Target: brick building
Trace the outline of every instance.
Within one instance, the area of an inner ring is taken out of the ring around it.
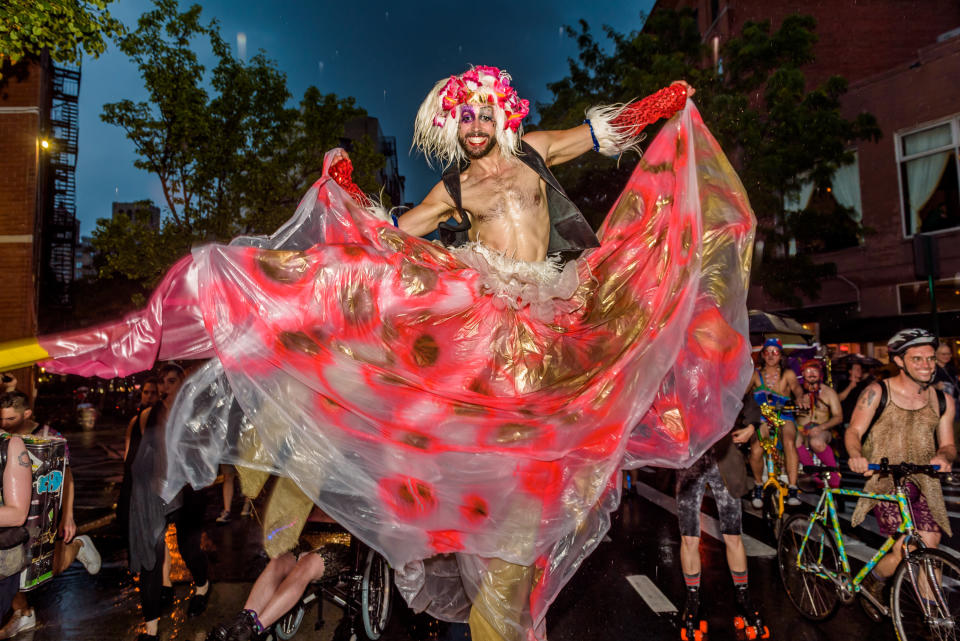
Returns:
[[[25,60],[13,66],[5,64],[0,82],[0,248],[0,263],[5,285],[0,291],[0,341],[32,337],[55,328],[53,318],[69,322],[69,285],[73,278],[77,229],[74,204],[74,175],[77,139],[76,125],[79,70],[55,68],[47,56]],[[32,378],[29,369],[17,373],[23,389],[32,388]]]
[[[849,119],[864,111],[874,114],[883,133],[878,143],[860,142],[855,150],[858,162],[847,170],[845,179],[835,178],[831,195],[844,205],[854,207],[868,233],[852,246],[811,255],[816,262],[834,262],[838,276],[823,282],[820,297],[792,310],[764,296],[758,287],[751,288],[749,307],[788,313],[802,321],[816,325],[822,342],[841,343],[844,349],[869,351],[902,326],[934,327],[928,285],[914,274],[914,236],[929,232],[939,252],[940,277],[936,284],[939,329],[943,336],[960,337],[960,162],[960,4],[954,0],[903,2],[899,0],[812,0],[800,3],[777,0],[659,0],[653,10],[693,8],[704,40],[722,70],[722,44],[748,21],[770,20],[774,30],[791,13],[811,14],[817,21],[816,60],[803,68],[810,86],[815,86],[831,75],[842,75],[849,83],[849,91],[842,99],[842,114]],[[801,194],[800,199],[809,203],[810,192]]]

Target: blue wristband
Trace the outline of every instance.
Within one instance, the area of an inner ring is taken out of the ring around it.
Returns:
[[[391,213],[390,215],[394,226],[399,228],[399,225],[398,218],[396,214]]]
[[[582,124],[587,124],[589,128],[592,141],[593,141],[593,152],[599,152],[599,143],[594,131],[591,121],[589,119],[585,119]]]

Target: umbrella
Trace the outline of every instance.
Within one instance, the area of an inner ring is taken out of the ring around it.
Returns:
[[[874,367],[878,367],[882,365],[880,361],[874,358],[869,357],[862,354],[850,354],[834,359],[834,363],[838,366],[848,369],[852,364],[857,363],[861,364],[864,370]]]
[[[778,338],[786,349],[806,348],[810,346],[814,333],[804,328],[799,322],[790,317],[772,312],[766,312],[758,310],[750,310],[748,314],[751,343],[756,346],[762,345],[767,338]]]

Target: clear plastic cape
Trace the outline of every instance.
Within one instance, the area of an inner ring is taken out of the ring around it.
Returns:
[[[168,423],[166,497],[187,483],[200,488],[213,482],[221,462],[288,478],[307,499],[273,509],[264,524],[268,549],[291,546],[313,502],[386,557],[396,571],[396,583],[412,607],[452,621],[480,617],[503,638],[545,638],[545,614],[559,591],[603,537],[620,499],[620,468],[644,465],[686,467],[732,426],[751,372],[745,303],[755,221],[742,185],[690,101],[654,138],[598,234],[602,245],[562,268],[540,264],[531,269],[487,250],[451,249],[405,234],[356,205],[325,173],[303,198],[293,218],[271,238],[241,238],[228,245],[201,246],[171,270],[145,310],[107,327],[40,340],[51,356],[47,369],[107,376],[152,365],[153,358],[214,357],[184,384]]]

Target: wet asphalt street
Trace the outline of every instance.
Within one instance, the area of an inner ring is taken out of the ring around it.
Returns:
[[[642,470],[634,473],[633,488],[626,493],[608,536],[550,607],[547,636],[553,641],[664,640],[679,638],[675,610],[682,609],[683,584],[679,563],[679,537],[672,496],[672,474],[667,471]],[[126,555],[115,527],[110,521],[121,475],[122,432],[115,430],[93,432],[68,434],[77,486],[77,523],[95,526],[90,532],[103,555],[103,568],[97,576],[89,576],[78,562],[29,597],[37,612],[38,628],[14,637],[20,641],[135,640],[141,622],[137,590],[126,571]],[[192,591],[189,576],[177,555],[173,574],[177,598],[172,612],[160,620],[160,639],[202,640],[215,623],[231,618],[241,608],[253,581],[267,562],[259,547],[260,535],[255,520],[239,518],[240,496],[234,497],[234,521],[223,526],[214,523],[220,508],[220,487],[206,489],[209,498],[203,544],[211,560],[213,591],[207,613],[195,619],[186,619],[186,603]],[[775,542],[759,518],[745,502],[744,525],[752,591],[768,621],[773,638],[794,641],[835,641],[866,638],[882,641],[895,638],[889,621],[876,624],[868,619],[857,604],[842,606],[835,618],[817,625],[806,621],[792,608],[781,586],[775,556]],[[735,639],[732,628],[733,592],[721,542],[709,534],[716,529],[714,506],[707,499],[702,520],[703,594],[711,641]],[[387,641],[415,641],[439,638],[462,638],[422,616],[414,616],[401,601],[395,601],[393,617],[383,638]],[[309,610],[295,639],[329,641],[341,615],[338,606],[324,602],[325,627],[315,631],[316,610]],[[848,548],[852,556],[868,554],[867,546],[880,544],[880,538],[868,529],[854,530]],[[960,518],[959,500],[948,490],[948,507],[953,522]],[[956,551],[955,540],[945,542]]]

